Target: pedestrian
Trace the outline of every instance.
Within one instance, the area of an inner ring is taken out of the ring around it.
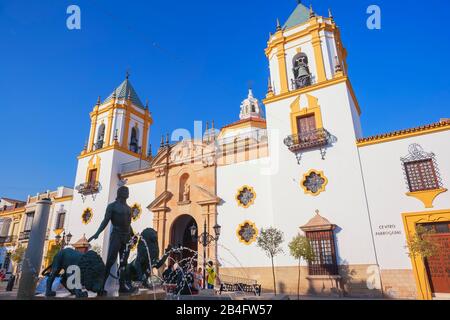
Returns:
[[[203,270],[200,266],[197,271],[194,275],[195,279],[194,283],[194,287],[198,290],[201,290],[203,287],[203,280],[204,282],[203,275]]]
[[[206,270],[207,276],[207,283],[208,289],[214,289],[215,282],[217,274],[214,268],[214,263],[211,261],[210,260],[207,264]]]

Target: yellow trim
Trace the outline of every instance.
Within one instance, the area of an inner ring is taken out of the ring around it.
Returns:
[[[429,190],[413,192],[409,192],[405,194],[408,196],[413,197],[423,202],[425,208],[433,208],[433,203],[436,197],[441,194],[449,190],[442,188],[439,189]]]
[[[301,182],[300,181],[300,186],[304,191],[305,194],[308,194],[313,196],[317,196],[321,193],[325,191],[326,191],[326,186],[328,183],[328,178],[324,175],[323,171],[319,171],[314,169],[312,169],[307,172],[308,173],[303,174],[303,178]],[[314,193],[307,189],[305,185],[304,187],[304,181],[305,183],[306,179],[311,173],[315,173],[318,175],[319,175],[325,180],[322,186],[317,192],[318,193]]]
[[[113,144],[113,145],[84,154],[80,154],[78,157],[78,159],[80,159],[95,155],[100,153],[112,150],[118,150],[138,158],[140,157],[140,154],[136,153],[133,152],[125,148],[124,148],[117,144]]]
[[[239,189],[235,197],[236,200],[238,204],[238,206],[240,206],[244,208],[248,208],[252,205],[253,205],[257,195],[253,188],[247,185],[245,185]],[[238,198],[241,192],[246,188],[254,195],[252,199],[251,199],[247,205],[242,204]]]
[[[129,110],[130,114],[132,114],[143,120],[147,121],[151,124],[153,124],[153,120],[149,112],[148,113],[143,110],[142,111],[144,112],[140,112],[135,109],[130,103],[120,104],[115,104],[111,101],[101,106],[101,110],[98,111],[98,115],[108,112],[112,109],[116,109]]]
[[[127,105],[125,111],[125,126],[124,131],[122,137],[122,147],[128,150],[128,145],[130,121],[131,121],[130,109],[131,107]]]
[[[321,41],[318,28],[312,34],[312,45],[314,50],[314,54],[316,66],[317,74],[317,80],[319,83],[327,80],[326,75],[323,56],[321,42]]]
[[[148,121],[144,121],[143,131],[142,148],[142,154],[145,158],[147,155],[148,139],[149,125],[150,125]],[[147,114],[149,114],[149,113],[148,109],[145,110],[146,116],[148,119]]]
[[[320,107],[318,103],[318,98],[315,97],[308,94],[306,94],[307,100],[308,105],[302,109],[300,106],[300,96],[298,96],[290,106],[291,112],[290,117],[291,115],[291,130],[292,134],[298,134],[297,122],[297,118],[313,114],[315,116],[316,128],[319,129],[323,128],[322,116]]]
[[[55,229],[54,231],[55,235],[59,235],[65,230],[61,228],[62,229]]]
[[[114,113],[114,108],[112,108],[109,110],[108,117],[108,122],[106,136],[106,143],[103,144],[106,146],[112,145],[111,144],[112,124],[113,123]]]
[[[376,137],[371,140],[367,141],[357,142],[357,146],[359,147],[363,147],[375,144],[383,143],[397,140],[409,138],[423,135],[428,134],[435,133],[443,131],[450,130],[450,123],[449,121],[449,125],[438,126],[436,127],[432,127],[415,131],[413,132],[409,132],[401,133],[390,136]]]
[[[236,231],[236,234],[240,242],[246,245],[250,245],[254,242],[255,242],[259,234],[259,231],[254,222],[247,220],[245,221],[239,225]],[[252,226],[256,232],[255,233],[250,241],[248,242],[242,239],[239,233],[239,232],[244,225],[245,227],[245,224],[248,224]]]
[[[65,202],[65,201],[69,201],[73,200],[73,196],[71,195],[72,196],[67,196],[58,198],[54,198],[54,203]]]
[[[45,269],[50,266],[50,264],[54,261],[50,261],[50,258],[48,256],[49,251],[55,246],[57,246],[56,240],[48,240],[46,255],[44,265],[44,269]]]
[[[136,203],[135,203],[131,206],[131,210],[134,210],[132,209],[137,208],[139,212],[136,218],[135,217],[134,219],[132,214],[132,220],[133,222],[137,221],[140,217],[142,213],[142,209],[140,204]]]
[[[88,183],[89,181],[90,171],[95,169],[97,170],[96,175],[96,182],[99,181],[100,171],[101,162],[101,158],[97,155],[96,156],[96,162],[93,161],[95,156],[92,156],[88,163],[88,167],[86,173],[86,177],[85,182]]]
[[[277,46],[277,56],[279,71],[280,83],[281,89],[281,93],[284,93],[289,91],[289,89],[287,71],[286,56],[284,46],[285,45],[281,44]]]
[[[450,209],[444,209],[446,210],[429,211],[425,212],[405,213],[402,214],[403,221],[405,232],[407,239],[411,239],[416,233],[416,228],[417,224],[444,222],[450,222]],[[415,278],[418,294],[418,298],[422,300],[432,300],[432,294],[429,282],[424,263],[421,257],[417,256],[415,257],[411,257],[411,261]]]
[[[82,223],[86,225],[89,224],[93,217],[93,210],[90,208],[86,208],[83,212],[81,216]],[[86,212],[90,211],[91,214],[88,220],[89,221],[85,221],[83,220],[83,216]]]
[[[95,137],[95,134],[97,127],[98,112],[99,108],[97,104],[94,108],[93,112],[90,114],[91,118],[91,126],[89,140],[87,148],[88,152],[90,152],[93,150],[93,146]]]

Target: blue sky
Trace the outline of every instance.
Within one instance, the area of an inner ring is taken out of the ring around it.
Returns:
[[[297,0],[195,1],[44,0],[40,1],[0,0],[0,57],[1,119],[0,196],[20,198],[62,185],[73,186],[76,167],[76,158],[88,136],[90,120],[88,115],[100,94],[104,98],[124,79],[126,70],[130,69],[132,83],[143,101],[148,98],[155,122],[152,128],[151,142],[155,151],[162,134],[181,127],[193,129],[193,120],[215,120],[218,127],[237,120],[240,101],[245,97],[249,82],[260,99],[265,95],[268,69],[264,51],[269,32],[274,31],[277,17],[284,22],[295,7]],[[340,28],[344,44],[348,52],[349,74],[363,112],[362,121],[365,136],[430,123],[449,116],[449,58],[450,40],[447,25],[450,3],[443,0],[414,1],[312,0],[316,13],[326,15],[330,6]],[[66,8],[72,4],[80,5],[82,17],[82,30],[72,32],[66,28]],[[382,8],[382,30],[376,31],[366,29],[366,8],[376,3]]]

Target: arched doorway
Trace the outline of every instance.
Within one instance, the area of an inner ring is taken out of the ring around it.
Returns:
[[[180,216],[176,218],[172,224],[170,232],[170,243],[172,247],[178,247],[189,248],[184,250],[183,250],[177,255],[171,255],[170,263],[184,259],[189,258],[195,255],[198,250],[198,242],[192,239],[191,232],[191,228],[193,225],[197,226],[195,219],[191,216],[186,214]]]

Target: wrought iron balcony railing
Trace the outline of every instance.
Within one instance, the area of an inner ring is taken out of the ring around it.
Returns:
[[[99,192],[101,187],[100,182],[96,181],[97,182],[91,182],[83,183],[79,185],[75,188],[78,192],[84,196],[94,194]]]
[[[19,240],[28,240],[30,237],[31,232],[29,229],[28,231],[24,231],[19,234]]]
[[[10,243],[14,243],[16,242],[18,237],[16,236],[9,236],[5,237],[0,237],[0,244]]]
[[[295,153],[301,151],[310,149],[323,147],[327,145],[331,142],[331,137],[330,133],[326,130],[322,128],[323,129],[318,129],[307,132],[297,134],[289,136],[284,139],[284,143],[289,149],[291,151]]]

